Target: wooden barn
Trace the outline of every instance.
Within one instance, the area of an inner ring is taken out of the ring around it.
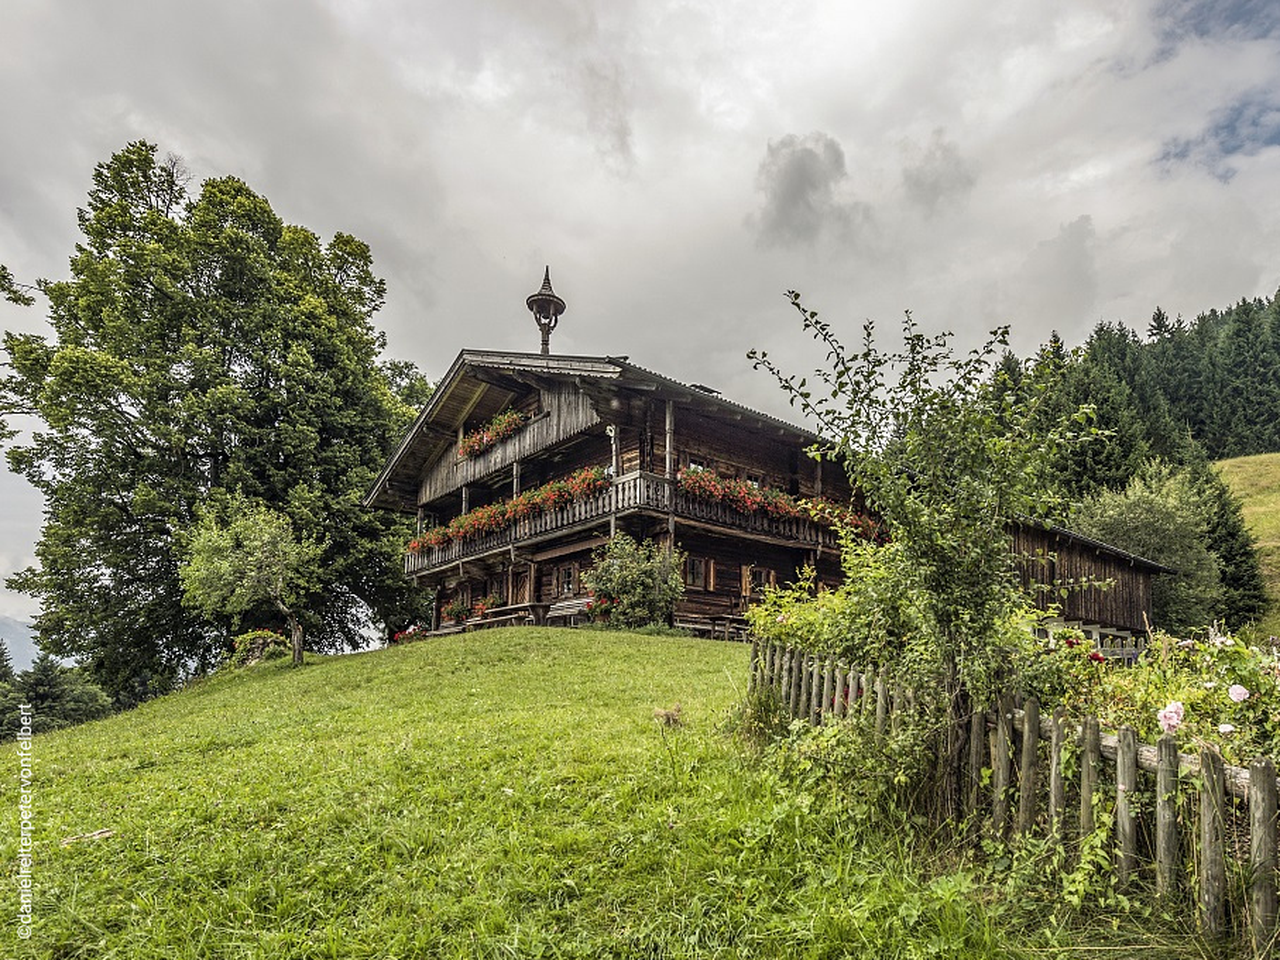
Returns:
[[[405,574],[437,596],[433,629],[456,629],[480,623],[573,622],[585,616],[590,599],[582,578],[594,550],[617,532],[677,545],[685,554],[685,596],[677,608],[676,622],[695,630],[727,636],[743,629],[742,613],[767,585],[792,581],[802,566],[813,567],[821,584],[840,581],[839,537],[833,528],[796,506],[798,498],[848,505],[853,495],[843,469],[805,454],[818,435],[726,399],[709,387],[679,382],[617,357],[550,355],[548,339],[565,305],[552,291],[549,276],[527,303],[542,332],[541,353],[464,350],[456,359],[365,497],[365,505],[417,514],[419,533],[405,557]],[[1142,630],[1155,565],[1060,529],[1024,526],[1014,530],[1014,554],[1045,558],[1020,564],[1028,583],[1113,578],[1111,589],[1092,586],[1057,599],[1063,620],[1103,634],[1126,636]]]

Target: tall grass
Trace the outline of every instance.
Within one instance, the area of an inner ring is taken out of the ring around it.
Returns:
[[[1259,559],[1271,603],[1269,614],[1256,628],[1258,636],[1280,635],[1280,452],[1219,461],[1217,465],[1223,477],[1234,493],[1242,499],[1246,523],[1258,542]]]
[[[784,783],[727,735],[725,719],[741,697],[748,651],[737,644],[598,632],[513,629],[471,634],[358,656],[311,659],[302,671],[277,663],[226,674],[109,720],[37,739],[37,927],[30,943],[18,942],[6,911],[2,956],[136,960],[198,958],[618,957],[983,957],[1076,955],[1080,936],[1040,926],[995,896],[974,868],[931,851],[902,826],[857,819],[840,806]],[[4,903],[16,888],[16,781],[7,776],[0,794],[0,854],[9,868]],[[665,729],[653,720],[653,710],[680,701],[685,726]],[[16,768],[12,745],[0,751],[5,766]],[[70,841],[104,829],[110,836]]]

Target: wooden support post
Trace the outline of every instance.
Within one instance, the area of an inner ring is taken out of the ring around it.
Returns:
[[[1065,838],[1065,827],[1064,822],[1066,802],[1062,763],[1063,723],[1064,709],[1060,704],[1052,711],[1051,726],[1049,779],[1049,814],[1050,830],[1053,836],[1060,841]]]
[[[1116,875],[1118,888],[1122,890],[1127,887],[1137,867],[1136,845],[1137,839],[1136,821],[1132,805],[1132,796],[1137,787],[1137,747],[1135,731],[1128,724],[1119,728],[1117,750],[1115,831],[1117,846]]]
[[[1200,814],[1200,895],[1199,900],[1201,933],[1208,938],[1219,938],[1225,934],[1225,903],[1226,897],[1224,817],[1225,813],[1225,786],[1223,760],[1214,748],[1206,746],[1200,750],[1201,764]]]
[[[1276,887],[1277,845],[1276,829],[1277,813],[1277,787],[1275,765],[1270,758],[1259,758],[1251,764],[1248,802],[1250,819],[1251,859],[1252,874],[1250,893],[1250,929],[1254,955],[1258,958],[1270,957],[1273,953],[1273,940],[1276,935],[1277,896]]]
[[[968,766],[968,787],[966,813],[975,819],[979,809],[982,783],[982,772],[986,765],[986,712],[979,709],[973,709],[969,721]]]
[[[1027,834],[1034,825],[1037,793],[1037,767],[1040,727],[1039,703],[1037,698],[1031,697],[1025,702],[1020,760],[1019,793],[1019,803],[1016,830],[1019,835]]]
[[[675,410],[673,400],[667,400],[665,406],[665,477],[667,481],[668,511],[668,530],[669,540],[674,546],[675,524],[675,452],[674,448]]]
[[[993,792],[992,809],[992,827],[994,835],[999,838],[1004,838],[1008,825],[1009,797],[1011,757],[1011,719],[1012,705],[1008,698],[1002,695],[997,704],[994,737],[992,788]]]
[[[1086,717],[1083,726],[1083,741],[1080,762],[1081,785],[1080,790],[1080,837],[1082,841],[1091,835],[1096,827],[1093,809],[1094,797],[1098,782],[1101,752],[1099,723],[1096,717]]]
[[[1156,829],[1156,888],[1158,896],[1173,897],[1177,894],[1180,860],[1177,815],[1179,768],[1179,756],[1175,739],[1172,734],[1163,734],[1157,742]]]
[[[836,718],[842,718],[846,715],[848,694],[846,690],[846,684],[849,679],[849,674],[842,664],[837,664],[835,674],[833,711]]]

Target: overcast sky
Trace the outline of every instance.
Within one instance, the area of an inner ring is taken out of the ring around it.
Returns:
[[[892,329],[908,308],[927,332],[951,329],[969,346],[995,324],[1012,323],[1015,346],[1025,354],[1055,329],[1074,345],[1100,320],[1122,320],[1143,331],[1154,307],[1190,316],[1280,287],[1280,5],[1268,0],[1083,0],[1045,4],[1014,0],[693,2],[602,0],[169,2],[4,0],[0,10],[0,259],[21,279],[64,277],[93,165],[139,137],[181,156],[197,179],[235,173],[268,198],[282,218],[328,236],[341,229],[369,241],[389,294],[381,319],[391,355],[413,360],[436,378],[464,346],[537,350],[538,333],[523,305],[547,265],[568,308],[551,342],[554,353],[628,354],[635,362],[785,416],[781,393],[743,357],[755,345],[801,370],[816,361],[783,298],[794,287],[853,341],[867,316]],[[31,563],[41,503],[22,480],[0,476],[0,573]],[[25,311],[0,303],[0,327],[41,330],[43,305]],[[0,592],[0,614],[32,615],[30,600]]]

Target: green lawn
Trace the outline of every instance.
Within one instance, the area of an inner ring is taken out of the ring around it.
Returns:
[[[780,784],[723,732],[726,716],[743,691],[748,651],[740,645],[676,638],[525,628],[475,633],[362,655],[314,659],[301,671],[276,663],[220,676],[121,716],[37,739],[36,936],[22,944],[6,912],[0,956],[137,960],[156,958],[658,957],[925,957],[1076,956],[1033,925],[1011,919],[965,868],[924,871],[903,833],[853,832],[848,818]],[[4,904],[16,888],[16,777],[6,777],[0,799],[0,853],[8,867]],[[653,720],[653,709],[682,702],[685,727],[666,731]],[[101,830],[111,836],[61,845],[61,840]],[[11,744],[0,755],[11,770],[17,765]]]
[[[1264,454],[1221,461],[1217,464],[1224,478],[1233,491],[1242,498],[1246,523],[1258,541],[1259,559],[1272,603],[1270,615],[1258,626],[1261,636],[1280,635],[1280,454]]]

